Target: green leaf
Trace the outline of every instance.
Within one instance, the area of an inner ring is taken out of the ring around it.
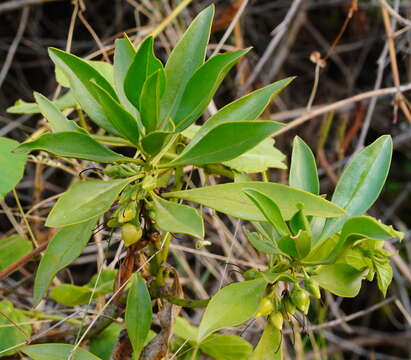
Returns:
[[[80,181],[71,186],[56,203],[49,214],[45,225],[49,227],[63,227],[72,225],[82,223],[95,218],[103,214],[110,209],[111,206],[125,186],[131,181],[129,177],[126,179],[105,181],[99,180]]]
[[[97,222],[97,218],[80,224],[69,226],[58,231],[51,239],[38,267],[34,283],[33,306],[37,306],[41,299],[57,272],[64,268],[76,259],[81,253],[91,237],[92,231]]]
[[[165,200],[153,194],[152,195],[153,199],[156,223],[161,230],[173,233],[179,233],[188,234],[201,239],[204,237],[204,227],[203,220],[194,208],[189,206],[180,204]]]
[[[129,101],[138,109],[140,109],[140,99],[144,83],[152,74],[159,70],[160,70],[159,77],[159,88],[164,90],[165,82],[165,75],[163,71],[163,65],[159,59],[154,55],[153,41],[153,37],[149,35],[141,44],[129,68],[126,76],[124,80],[124,91]]]
[[[193,75],[188,82],[186,86],[176,113],[172,118],[176,127],[177,131],[182,131],[193,123],[204,111],[214,95],[223,80],[229,71],[250,49],[247,49],[215,55],[202,65]]]
[[[160,102],[161,88],[161,79],[163,75],[164,76],[162,68],[148,77],[144,83],[141,93],[139,109],[140,109],[142,122],[146,130],[146,133],[150,133],[155,130],[159,121]]]
[[[40,93],[34,92],[34,96],[37,103],[40,111],[43,116],[50,124],[51,128],[53,132],[72,132],[70,131],[86,133],[86,131],[80,127],[73,121],[66,118],[55,104]]]
[[[213,334],[204,340],[200,345],[200,350],[217,360],[229,360],[248,359],[253,349],[250,343],[239,336],[233,335],[227,335]]]
[[[275,328],[271,323],[267,323],[259,342],[256,347],[249,360],[282,360],[282,338],[281,331]]]
[[[117,39],[115,42],[115,46],[113,66],[114,70],[114,81],[116,92],[121,104],[135,117],[138,118],[138,112],[136,108],[131,104],[126,95],[124,89],[124,81],[126,77],[128,70],[133,62],[136,52],[133,45],[130,40],[125,33],[123,39]]]
[[[224,123],[213,128],[201,138],[193,139],[178,157],[168,164],[163,165],[163,167],[169,167],[189,165],[191,164],[200,165],[223,162],[234,158],[251,149],[267,137],[280,129],[282,125],[278,123],[270,121],[238,121],[234,122]]]
[[[281,253],[278,248],[276,244],[272,241],[263,236],[256,232],[251,232],[244,227],[244,231],[247,238],[247,239],[256,250],[263,253],[270,254],[277,254]]]
[[[18,146],[14,151],[16,153],[30,152],[36,150],[42,150],[58,156],[72,158],[77,158],[100,162],[109,163],[127,159],[125,157],[105,147],[86,134],[71,131],[48,134],[43,134],[38,138],[29,142],[25,142]]]
[[[198,338],[198,342],[200,342],[212,333],[223,328],[235,326],[239,325],[253,317],[257,311],[266,286],[265,280],[260,279],[239,282],[228,285],[217,292],[211,299],[206,308],[199,327]]]
[[[75,306],[79,305],[88,304],[91,299],[92,295],[92,289],[86,287],[68,284],[60,284],[51,289],[50,294],[49,293],[50,298],[57,302],[66,306]]]
[[[94,86],[95,93],[97,94],[97,100],[103,109],[108,119],[112,125],[118,132],[124,138],[128,139],[133,144],[137,144],[139,137],[139,130],[137,122],[133,116],[124,108],[104,89],[92,80],[92,86]]]
[[[250,200],[254,203],[264,216],[267,221],[272,224],[280,236],[289,235],[290,233],[289,229],[283,218],[280,210],[278,206],[275,201],[271,199],[264,194],[257,190],[250,189],[246,189],[242,192],[244,192]]]
[[[172,133],[173,132],[165,131],[154,131],[144,137],[143,138],[141,142],[142,147],[144,151],[148,154],[152,156],[156,155],[162,148],[164,144],[165,144]]]
[[[393,271],[391,266],[388,260],[384,262],[376,261],[374,261],[374,265],[377,276],[377,280],[378,286],[384,297],[386,296],[387,290],[393,278]]]
[[[96,124],[115,135],[120,135],[112,125],[97,100],[97,95],[90,80],[92,79],[112,96],[117,99],[115,92],[110,83],[93,67],[85,61],[73,55],[57,49],[55,48],[49,48],[49,56],[55,64],[58,67],[62,70],[69,80],[71,89],[76,100],[81,107]]]
[[[392,140],[390,136],[386,135],[381,137],[358,153],[345,169],[342,174],[338,182],[331,201],[343,208],[351,216],[361,215],[369,209],[378,197],[385,182],[389,170],[392,154]],[[319,244],[334,233],[340,230],[346,218],[328,220],[318,241]]]
[[[20,99],[16,101],[14,105],[10,107],[5,110],[9,113],[20,114],[33,114],[41,112],[37,103],[32,103],[26,102]],[[68,108],[73,108],[77,106],[75,100],[73,96],[72,91],[69,91],[56,100],[51,102],[60,110]]]
[[[24,346],[23,348],[19,349],[33,360],[67,360],[71,354],[71,360],[102,360],[89,352],[81,348],[77,348],[72,354],[75,345],[52,343],[54,344],[43,344]]]
[[[360,290],[364,272],[358,270],[351,266],[346,264],[338,263],[339,264],[325,265],[320,267],[316,275],[311,276],[311,279],[317,281],[320,286],[338,296],[345,297],[353,297],[357,296]]]
[[[311,150],[307,145],[300,137],[296,136],[293,142],[293,146],[289,178],[289,182],[290,186],[318,195],[319,193],[319,182],[315,158]]]
[[[24,170],[27,158],[26,154],[18,154],[12,153],[12,150],[20,144],[16,141],[8,138],[0,137],[0,167],[1,171],[0,180],[0,200],[18,184],[22,178],[24,173]]]
[[[110,325],[98,335],[92,339],[91,338],[90,345],[90,352],[97,356],[103,360],[111,360],[112,353],[116,344],[117,344],[119,335],[123,327],[119,324],[114,322]]]
[[[143,347],[151,326],[152,316],[152,308],[150,295],[144,281],[139,274],[134,274],[131,280],[131,286],[127,298],[127,303],[125,315],[125,321],[127,330],[134,352],[135,358],[139,358],[139,356]]]
[[[15,262],[31,252],[33,250],[33,246],[31,242],[25,238],[20,235],[16,234],[0,240],[0,271],[2,271],[10,265],[15,263]]]
[[[287,168],[283,161],[285,160],[285,155],[274,147],[274,139],[270,138],[267,138],[250,150],[231,160],[223,162],[224,165],[239,172],[252,173],[263,172],[271,168],[276,168],[285,169]]]
[[[206,48],[210,35],[212,21],[214,14],[214,6],[209,6],[200,13],[194,20],[172,51],[165,67],[166,81],[166,85],[161,104],[161,120],[162,124],[166,124],[170,117],[174,119],[174,112],[177,110],[187,83],[196,71],[204,62],[206,52]]]
[[[178,198],[201,204],[232,216],[247,220],[258,221],[266,221],[264,217],[259,210],[246,195],[241,192],[246,189],[253,189],[258,191],[275,200],[279,208],[284,219],[289,220],[295,212],[297,204],[304,203],[304,211],[307,216],[334,217],[342,216],[346,214],[343,210],[336,205],[318,196],[284,185],[276,183],[256,182],[239,182],[237,183],[229,183],[189,190],[172,192],[162,195],[167,198]]]
[[[207,120],[205,124],[200,129],[193,140],[196,141],[201,138],[213,128],[224,123],[242,120],[254,120],[258,118],[273,98],[283,90],[294,78],[287,78],[257,90],[227,105],[221,109],[215,114]]]
[[[13,304],[8,301],[2,301],[0,304],[0,347],[1,357],[12,355],[18,350],[14,349],[3,352],[5,350],[13,347],[19,344],[24,343],[27,339],[25,335],[26,334],[28,338],[32,333],[32,329],[30,325],[25,324],[21,324],[29,321],[30,319],[25,316],[20,310],[14,308]],[[19,328],[14,325],[19,323]]]
[[[192,326],[186,319],[179,316],[178,318],[177,316],[173,329],[174,332],[177,336],[195,343],[198,336],[198,329]]]

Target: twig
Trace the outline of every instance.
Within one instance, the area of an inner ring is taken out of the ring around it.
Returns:
[[[8,11],[16,10],[31,5],[35,5],[44,3],[48,2],[61,1],[59,0],[13,0],[4,3],[0,5],[0,13]]]
[[[0,89],[4,81],[11,65],[16,51],[24,33],[26,27],[29,14],[29,7],[23,8],[21,17],[18,29],[15,37],[10,47],[5,60],[2,68],[0,72]],[[0,13],[1,11],[1,4],[0,6]]]
[[[325,106],[319,107],[306,114],[299,117],[291,122],[285,126],[280,130],[273,135],[274,137],[284,133],[298,126],[299,126],[305,122],[325,113],[348,105],[365,99],[381,96],[394,94],[399,90],[395,87],[381,89],[368,91],[336,102]],[[400,91],[403,92],[411,90],[411,83],[410,83],[400,86]]]

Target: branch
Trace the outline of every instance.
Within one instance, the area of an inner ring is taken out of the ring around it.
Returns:
[[[45,3],[48,2],[59,1],[61,0],[12,0],[1,4],[0,5],[0,13],[3,12],[16,10],[23,7],[33,5]]]

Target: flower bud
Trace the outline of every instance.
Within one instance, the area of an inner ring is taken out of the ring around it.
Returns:
[[[274,309],[274,305],[272,301],[267,297],[263,297],[261,300],[259,308],[255,316],[256,318],[260,317],[264,317],[270,314]]]
[[[137,242],[141,239],[143,231],[142,230],[141,226],[137,226],[128,222],[121,227],[121,236],[124,243],[127,247]]]

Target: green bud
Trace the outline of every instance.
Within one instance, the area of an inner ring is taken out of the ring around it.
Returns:
[[[295,305],[294,304],[288,296],[283,299],[283,307],[287,315],[292,315],[295,313],[296,309]]]
[[[136,217],[137,213],[137,209],[136,202],[131,202],[124,208],[123,208],[119,211],[118,218],[118,222],[121,223],[126,223],[132,220]]]
[[[319,285],[316,281],[309,278],[306,278],[304,281],[305,287],[309,294],[313,296],[314,298],[319,299],[321,298],[321,294]]]
[[[261,300],[258,311],[257,312],[255,316],[256,318],[261,317],[263,317],[269,315],[274,309],[274,305],[271,299],[267,297],[263,297]]]
[[[283,326],[284,319],[282,313],[280,312],[273,312],[272,314],[271,312],[269,319],[271,323],[276,329],[281,330]]]
[[[137,242],[141,239],[143,233],[142,228],[130,223],[125,223],[121,228],[121,236],[124,243],[127,247]]]
[[[144,178],[142,182],[142,188],[147,191],[151,191],[155,189],[157,185],[157,179],[151,175],[149,175]]]
[[[295,286],[291,294],[291,300],[298,310],[299,310],[305,315],[307,315],[309,308],[310,302],[310,298],[308,292],[297,285],[298,286]]]

